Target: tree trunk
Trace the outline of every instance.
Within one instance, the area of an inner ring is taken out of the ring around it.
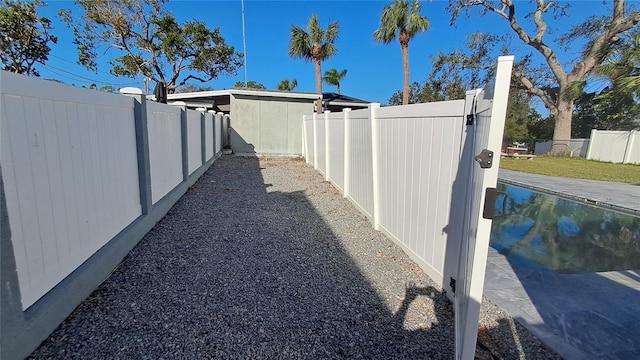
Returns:
[[[573,109],[573,100],[567,100],[563,99],[563,94],[559,94],[557,114],[554,114],[555,119],[555,123],[552,148],[551,147],[550,155],[557,156],[568,156],[571,152],[570,146],[571,132],[571,125]]]
[[[337,86],[337,93],[340,94],[341,92],[340,87],[340,83],[338,83]]]
[[[319,115],[323,113],[322,100],[322,79],[321,62],[320,58],[315,57],[317,58],[314,58],[316,77],[316,91],[320,96],[316,103],[316,111]]]
[[[408,40],[404,43],[402,34],[400,34],[403,62],[404,81],[403,92],[403,100],[402,104],[405,105],[409,104],[409,69],[408,46]]]

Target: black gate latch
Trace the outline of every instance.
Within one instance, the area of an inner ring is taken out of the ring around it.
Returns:
[[[475,118],[474,114],[468,114],[466,117],[466,125],[469,126],[473,125],[474,123]]]
[[[489,150],[485,149],[483,149],[480,154],[475,157],[474,159],[479,163],[481,168],[491,168],[492,166],[493,156],[493,152]]]
[[[485,193],[485,202],[483,210],[483,219],[493,219],[495,215],[495,208],[497,196],[498,193],[496,188],[486,188]]]

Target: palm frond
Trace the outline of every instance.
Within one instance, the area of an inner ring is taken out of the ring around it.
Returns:
[[[295,25],[293,25],[290,32],[291,34],[291,40],[289,50],[289,55],[295,58],[303,58],[308,61],[312,60],[311,59],[312,51],[312,45],[309,34],[299,27]]]

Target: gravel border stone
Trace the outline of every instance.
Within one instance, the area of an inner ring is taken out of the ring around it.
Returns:
[[[374,231],[368,219],[316,172],[302,161],[289,159],[261,159],[226,156],[219,159],[130,253],[108,279],[85,300],[33,354],[31,358],[85,359],[89,358],[194,359],[452,359],[454,355],[454,324],[452,308],[442,291],[401,249],[379,232]],[[485,300],[482,309],[477,358],[530,359],[547,359],[559,357],[499,308]]]

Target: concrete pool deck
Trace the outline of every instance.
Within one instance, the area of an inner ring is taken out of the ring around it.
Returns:
[[[640,185],[601,181],[579,179],[549,176],[525,173],[501,169],[499,172],[499,180],[517,186],[523,186],[530,189],[537,190],[547,193],[598,206],[610,208],[636,216],[640,216]]]
[[[640,302],[640,270],[578,274],[562,274],[527,261],[505,257],[490,247],[485,280],[485,296],[530,330],[534,334],[566,359],[579,359],[596,358],[619,359],[640,358]],[[640,186],[626,184],[553,177],[500,170],[500,182],[531,188],[635,215],[640,215]]]

